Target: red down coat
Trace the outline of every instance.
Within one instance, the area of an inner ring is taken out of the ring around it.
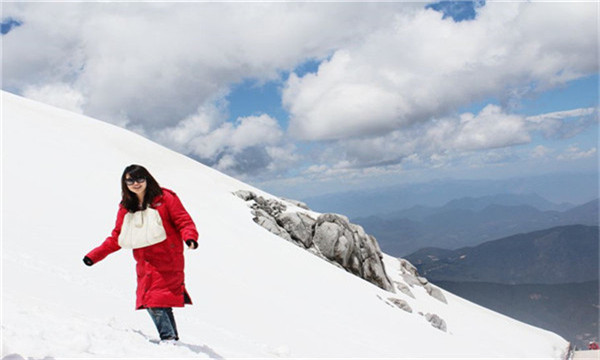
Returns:
[[[155,307],[182,307],[186,304],[192,303],[184,284],[184,268],[183,241],[190,239],[198,241],[198,234],[194,222],[183,206],[176,194],[170,190],[163,188],[163,194],[155,198],[150,206],[158,211],[167,235],[166,240],[153,245],[141,248],[133,249],[133,255],[136,261],[137,282],[136,301],[136,309]],[[115,227],[111,234],[101,245],[89,252],[87,256],[96,264],[110,254],[120,249],[118,239],[127,210],[120,204]]]

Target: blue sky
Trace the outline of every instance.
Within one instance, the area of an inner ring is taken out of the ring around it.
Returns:
[[[272,114],[278,121],[282,127],[287,128],[289,114],[282,108],[281,99],[281,93],[283,85],[281,79],[288,78],[291,72],[282,72],[279,79],[275,81],[261,82],[252,79],[244,81],[233,86],[231,92],[226,98],[229,104],[229,114],[228,121],[234,121],[240,117],[265,113]],[[316,60],[309,60],[294,68],[293,72],[299,76],[304,76],[309,73],[317,73],[320,61]]]
[[[11,31],[13,29],[23,24],[19,21],[11,18],[4,18],[6,19],[2,19],[2,23],[0,25],[0,34],[4,35]]]
[[[560,172],[597,172],[598,116],[598,5],[591,3],[488,3],[480,1],[424,3],[95,3],[6,3],[2,23],[3,47],[3,89],[125,127],[231,175],[278,194],[299,198],[322,193],[447,178],[498,178]]]
[[[481,7],[485,5],[485,1],[441,1],[425,5],[426,9],[427,8],[433,9],[442,13],[444,19],[448,18],[452,18],[456,22],[472,20],[476,18],[476,9]]]

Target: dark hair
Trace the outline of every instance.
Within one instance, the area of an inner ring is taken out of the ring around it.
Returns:
[[[146,180],[146,189],[141,209],[144,210],[153,201],[155,197],[163,194],[161,187],[148,171],[147,169],[140,165],[133,164],[125,168],[121,178],[122,198],[121,205],[126,208],[130,212],[134,212],[140,210],[139,204],[139,200],[136,194],[130,191],[125,181],[127,173],[132,179],[145,178]]]

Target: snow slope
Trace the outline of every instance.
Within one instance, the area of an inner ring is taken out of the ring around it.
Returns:
[[[271,198],[272,196],[123,129],[99,121],[2,92],[2,355],[11,358],[154,358],[270,358],[274,357],[399,358],[470,358],[487,357],[520,358],[562,358],[569,344],[558,335],[512,320],[445,292],[448,304],[430,297],[421,286],[411,287],[415,299],[400,292],[391,294],[322,260],[256,225],[246,203],[230,193],[243,188]],[[146,311],[135,311],[135,269],[131,252],[123,249],[88,269],[81,260],[86,252],[101,243],[112,230],[120,197],[119,179],[124,167],[134,162],[146,166],[163,186],[176,190],[201,232],[199,250],[186,251],[186,284],[195,305],[174,310],[183,344],[176,347],[155,344],[147,340],[157,338],[154,327]],[[437,314],[447,323],[447,333],[435,328],[418,312]],[[386,269],[394,281],[402,282],[397,259],[385,256]],[[413,310],[412,314],[390,304],[388,298],[404,299]]]

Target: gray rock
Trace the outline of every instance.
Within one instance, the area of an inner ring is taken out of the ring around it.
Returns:
[[[341,227],[334,223],[321,223],[316,226],[314,232],[313,241],[318,247],[323,255],[330,259],[335,260],[335,247],[337,243],[339,238],[343,235]]]
[[[399,259],[399,260],[401,267],[401,271],[404,273],[410,274],[415,277],[419,277],[420,276],[416,267],[407,260],[405,259]]]
[[[395,283],[397,289],[403,293],[413,298],[415,298],[414,294],[412,293],[410,289],[406,284],[398,282],[394,282],[394,285]]]
[[[442,302],[447,304],[447,300],[440,289],[439,288],[434,286],[430,283],[424,286],[424,287],[429,295]]]
[[[439,315],[427,313],[425,316],[426,320],[430,322],[433,327],[445,332],[447,331],[447,326],[445,321],[438,316]]]
[[[262,197],[258,196],[259,197],[254,198],[254,204],[251,205],[251,208],[256,209],[260,209],[264,211],[273,217],[276,218],[283,212],[287,209],[286,205],[274,199],[266,199]]]
[[[312,246],[312,247],[306,249],[306,250],[314,255],[315,255],[323,259],[327,259],[326,258],[320,251],[316,246]]]
[[[316,220],[305,214],[299,213],[283,213],[278,216],[276,220],[290,235],[295,240],[300,243],[306,248],[310,248],[313,244],[312,233],[313,225],[315,224]]]
[[[254,200],[252,199],[256,198],[256,194],[250,191],[246,190],[239,190],[233,193],[233,194],[242,199],[245,201]]]
[[[410,274],[405,273],[401,275],[403,279],[408,285],[413,286],[420,286],[422,285],[418,279],[418,278]]]
[[[283,229],[277,224],[276,220],[265,211],[261,209],[255,209],[253,212],[254,216],[253,220],[258,224],[272,233],[285,239],[289,241],[293,241],[292,240],[291,236]]]
[[[363,260],[363,269],[364,273],[363,278],[368,279],[373,283],[377,285],[382,288],[391,292],[396,292],[390,281],[385,270],[381,257],[377,256],[371,256],[368,258]]]
[[[331,260],[340,264],[347,270],[369,281],[386,290],[394,292],[395,291],[386,273],[382,260],[382,255],[378,245],[373,236],[368,236],[360,226],[349,223],[348,219],[344,216],[335,214],[324,214],[319,216],[315,224],[313,240],[314,244],[318,247],[324,256]]]
[[[389,301],[399,308],[410,313],[414,312],[407,302],[401,299],[392,298],[388,298]]]
[[[405,259],[399,259],[401,267],[401,275],[406,283],[411,286],[423,286],[429,295],[444,303],[448,303],[445,297],[440,289],[434,286],[424,277],[420,276],[415,266]]]

